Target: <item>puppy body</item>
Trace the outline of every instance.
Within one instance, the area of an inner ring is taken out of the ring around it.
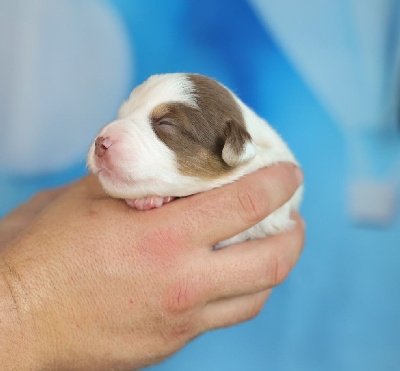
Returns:
[[[284,142],[268,123],[257,115],[229,90],[214,80],[201,75],[187,74],[152,75],[146,82],[134,89],[127,101],[122,104],[116,120],[103,127],[88,153],[88,166],[91,171],[99,176],[100,182],[107,193],[114,197],[126,199],[129,205],[142,209],[160,206],[176,197],[181,197],[209,190],[234,181],[241,177],[258,169],[282,161],[297,163],[292,153]],[[302,186],[288,202],[254,227],[228,240],[218,243],[217,248],[233,243],[278,233],[290,228],[293,222],[290,218],[291,211],[297,209],[301,200]]]

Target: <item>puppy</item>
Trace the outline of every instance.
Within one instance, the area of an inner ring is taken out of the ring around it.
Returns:
[[[88,169],[97,175],[104,189],[110,196],[125,199],[129,206],[142,210],[147,210],[161,206],[177,197],[183,197],[224,185],[258,169],[282,161],[297,162],[285,143],[266,121],[259,117],[228,89],[213,79],[201,75],[182,73],[167,74],[151,76],[148,80],[133,90],[128,100],[123,103],[116,119],[102,128],[90,148],[87,158]],[[288,230],[293,224],[290,215],[291,211],[297,209],[301,200],[302,186],[289,201],[258,224],[246,231],[218,244],[217,248],[249,239],[258,238]]]

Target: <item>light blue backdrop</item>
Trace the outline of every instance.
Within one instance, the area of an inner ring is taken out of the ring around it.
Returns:
[[[281,133],[297,156],[305,172],[306,192],[302,212],[307,223],[307,243],[299,263],[286,282],[275,290],[260,316],[250,322],[231,328],[212,332],[198,338],[176,355],[152,369],[166,371],[242,370],[307,371],[336,370],[391,371],[400,370],[400,219],[398,215],[390,224],[380,227],[358,225],[351,220],[346,211],[346,189],[349,170],[349,155],[344,138],[338,124],[327,112],[299,75],[262,24],[254,11],[245,0],[207,0],[197,1],[171,0],[167,2],[160,0],[134,1],[110,0],[122,19],[132,43],[135,67],[131,87],[155,73],[182,71],[202,73],[217,78],[232,89]],[[58,172],[27,177],[2,171],[0,175],[0,216],[4,214],[39,189],[57,185],[79,177],[85,173],[83,153],[81,160]]]

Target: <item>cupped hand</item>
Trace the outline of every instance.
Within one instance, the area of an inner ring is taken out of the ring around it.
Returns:
[[[226,186],[208,192],[177,200],[158,209],[139,211],[132,209],[123,201],[110,198],[104,193],[95,177],[89,176],[62,191],[36,215],[19,235],[6,245],[0,253],[0,272],[4,278],[3,290],[9,293],[9,306],[18,326],[11,332],[3,332],[5,338],[18,339],[18,350],[8,343],[3,346],[14,362],[23,347],[25,356],[18,356],[19,370],[130,370],[159,362],[183,347],[189,340],[208,330],[232,325],[252,318],[259,313],[271,290],[285,279],[298,260],[304,244],[304,228],[299,215],[295,213],[296,227],[289,232],[268,238],[240,243],[218,250],[212,250],[213,245],[251,227],[287,201],[293,194],[300,183],[292,164],[280,164],[260,170]]]

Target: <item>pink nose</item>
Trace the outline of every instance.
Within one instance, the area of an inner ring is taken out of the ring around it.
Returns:
[[[97,137],[95,141],[95,155],[99,157],[105,156],[104,155],[108,148],[112,145],[112,141],[107,137],[106,138],[99,136],[101,137]]]

